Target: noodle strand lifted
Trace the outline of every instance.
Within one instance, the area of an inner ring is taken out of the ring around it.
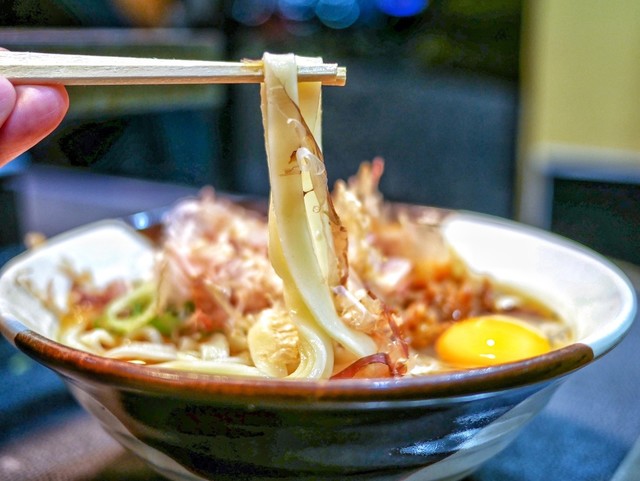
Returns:
[[[438,226],[414,220],[408,209],[386,204],[377,188],[385,166],[381,159],[362,164],[355,178],[338,182],[331,196],[322,151],[322,95],[320,82],[297,82],[298,67],[322,64],[321,58],[265,54],[262,60],[265,81],[261,85],[261,106],[271,191],[267,219],[215,195],[212,189],[204,189],[199,198],[182,200],[163,218],[163,237],[156,253],[155,270],[139,279],[119,279],[100,287],[93,285],[87,273],[75,273],[68,265],[65,273],[71,281],[67,313],[61,313],[59,340],[70,346],[104,356],[158,368],[187,370],[217,375],[293,379],[331,379],[415,376],[460,367],[475,367],[534,356],[567,342],[571,333],[552,311],[534,300],[471,272],[447,245]]]
[[[293,55],[278,55],[264,54],[265,81],[262,87],[262,110],[271,189],[270,224],[270,259],[275,270],[284,281],[285,301],[298,323],[302,322],[318,336],[326,335],[338,342],[357,357],[364,357],[377,352],[376,343],[366,334],[345,325],[334,305],[332,290],[341,280],[336,273],[340,268],[340,258],[334,249],[340,240],[331,235],[340,226],[331,227],[330,222],[339,222],[331,204],[322,155],[319,147],[321,108],[320,84],[300,86],[297,81],[297,61],[308,62],[321,60],[301,59]],[[299,152],[317,167],[303,169],[297,162]],[[325,375],[332,367],[326,366]]]

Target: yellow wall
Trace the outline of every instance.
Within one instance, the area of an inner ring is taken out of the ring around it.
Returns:
[[[525,10],[525,29],[523,37],[522,68],[523,99],[520,154],[556,143],[640,152],[640,0],[528,0]]]

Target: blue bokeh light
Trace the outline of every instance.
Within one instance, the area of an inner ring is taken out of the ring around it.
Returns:
[[[313,19],[315,15],[315,10],[318,0],[278,0],[278,9],[280,14],[286,19],[296,21],[307,21]]]
[[[430,0],[233,0],[231,8],[231,18],[247,26],[260,26],[276,15],[288,21],[290,25],[307,23],[316,19],[326,26],[335,29],[344,29],[357,24],[372,25],[380,23],[385,16],[402,17],[408,17],[418,15],[428,7]]]
[[[428,0],[375,0],[377,6],[381,11],[390,16],[405,17],[417,15],[426,9],[428,5]]]
[[[347,28],[354,24],[358,19],[360,15],[360,8],[357,0],[318,0],[315,11],[318,17],[322,23],[331,28],[338,29],[342,29]]]
[[[231,10],[231,17],[238,22],[248,26],[258,26],[268,21],[276,10],[276,0],[235,0],[232,5]]]

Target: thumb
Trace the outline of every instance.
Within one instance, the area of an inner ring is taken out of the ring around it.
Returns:
[[[23,85],[15,87],[16,100],[12,111],[0,129],[0,166],[16,157],[30,148],[54,130],[62,120],[67,110],[69,102],[66,90],[61,86]]]
[[[6,79],[0,76],[0,127],[2,126],[13,110],[15,106],[16,102],[16,92],[14,86]]]

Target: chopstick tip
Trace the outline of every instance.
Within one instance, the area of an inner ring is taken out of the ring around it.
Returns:
[[[347,68],[343,66],[338,66],[336,77],[336,86],[344,86],[346,85],[347,75]]]

